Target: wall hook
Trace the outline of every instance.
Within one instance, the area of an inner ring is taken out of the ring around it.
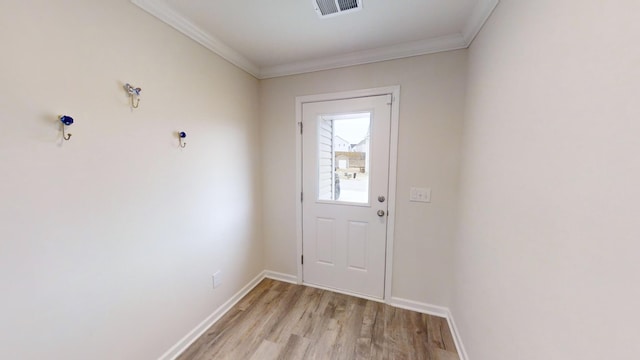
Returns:
[[[139,98],[141,92],[141,88],[135,88],[131,85],[128,83],[124,85],[124,87],[128,94],[131,100],[131,107],[134,108],[138,108],[139,106],[140,99]],[[134,103],[135,100],[135,105]]]
[[[181,148],[185,148],[187,144],[185,143],[187,142],[183,142],[183,139],[186,138],[186,133],[184,132],[179,132],[179,138],[180,146]]]
[[[71,133],[65,134],[65,127],[68,126],[72,125],[74,123],[74,119],[71,117],[66,115],[62,115],[58,117],[61,122],[62,131],[64,140],[70,140],[70,139],[72,135]]]

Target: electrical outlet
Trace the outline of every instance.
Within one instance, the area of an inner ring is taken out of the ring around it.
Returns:
[[[213,282],[213,287],[214,289],[221,285],[222,281],[221,275],[221,271],[217,271],[217,272],[213,274],[212,278]]]
[[[431,189],[429,188],[423,188],[411,187],[410,192],[410,201],[415,202],[423,202],[427,203],[431,202]]]

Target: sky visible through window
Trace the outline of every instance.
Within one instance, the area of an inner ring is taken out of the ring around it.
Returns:
[[[334,127],[335,135],[339,136],[347,141],[351,144],[357,144],[361,141],[367,136],[369,129],[369,117],[365,118],[350,119],[338,120],[334,120]]]

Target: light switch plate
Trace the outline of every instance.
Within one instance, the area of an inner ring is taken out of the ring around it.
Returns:
[[[417,202],[423,202],[427,203],[431,202],[431,189],[429,188],[425,188],[411,187],[410,192],[410,201]]]

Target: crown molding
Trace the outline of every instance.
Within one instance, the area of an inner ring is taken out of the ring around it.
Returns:
[[[206,32],[190,21],[172,9],[163,2],[155,0],[131,0],[132,3],[159,19],[223,58],[254,76],[259,78],[259,68],[245,57],[212,35]]]
[[[131,0],[131,2],[220,56],[259,79],[264,79],[338,68],[435,53],[468,48],[498,4],[500,0],[481,0],[475,7],[466,25],[460,34],[412,42],[403,43],[385,47],[355,52],[306,61],[293,62],[269,67],[260,68],[235,50],[212,35],[206,32],[159,0]]]
[[[262,68],[260,72],[260,78],[263,79],[338,68],[409,57],[465,48],[469,45],[465,44],[464,37],[460,34],[455,35],[420,41],[397,44],[391,46],[321,58],[308,61],[295,62],[271,67]]]
[[[472,14],[463,30],[463,35],[468,48],[471,44],[493,12],[501,0],[480,0],[478,4],[474,8]]]

